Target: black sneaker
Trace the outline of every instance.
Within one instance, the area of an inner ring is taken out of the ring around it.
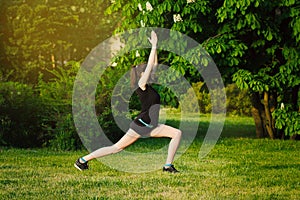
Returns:
[[[82,163],[78,160],[80,159],[76,160],[76,163],[75,161],[74,165],[77,169],[81,171],[89,169],[88,168],[88,162],[84,163]]]
[[[165,172],[174,173],[178,173],[179,172],[174,166],[174,165],[169,166],[171,167],[165,167],[164,165],[163,170]]]

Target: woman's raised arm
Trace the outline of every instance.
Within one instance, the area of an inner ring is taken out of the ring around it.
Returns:
[[[145,70],[138,83],[139,87],[143,90],[147,89],[146,88],[146,85],[148,81],[154,66],[157,65],[157,49],[156,51],[157,43],[157,36],[155,32],[153,30],[151,33],[151,38],[148,38],[149,41],[152,45],[151,51],[149,56],[147,66]]]

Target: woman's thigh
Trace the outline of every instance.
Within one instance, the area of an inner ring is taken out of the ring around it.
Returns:
[[[151,137],[166,137],[173,138],[179,134],[181,134],[181,131],[180,130],[170,126],[163,124],[159,124],[158,127],[151,131],[150,136]]]
[[[113,145],[120,149],[123,149],[130,145],[140,138],[141,136],[134,131],[135,130],[129,129],[125,135],[116,143]]]

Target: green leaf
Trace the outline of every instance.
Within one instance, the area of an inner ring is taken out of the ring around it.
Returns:
[[[271,41],[273,39],[273,35],[272,35],[271,31],[268,31],[267,38],[268,41]]]
[[[207,67],[209,62],[207,58],[206,57],[202,57],[201,60],[201,65],[205,67]]]
[[[217,46],[217,52],[219,55],[222,51],[221,46],[219,43]]]
[[[178,3],[177,2],[174,6],[174,11],[178,13],[179,11],[180,13],[180,7]]]

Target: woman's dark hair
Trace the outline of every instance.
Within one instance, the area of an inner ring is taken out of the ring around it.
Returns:
[[[145,63],[143,63],[136,66],[133,66],[131,70],[131,75],[130,73],[131,79],[131,88],[133,89],[137,86],[137,82],[138,82],[141,76],[141,73],[144,72],[147,66],[147,64]]]

